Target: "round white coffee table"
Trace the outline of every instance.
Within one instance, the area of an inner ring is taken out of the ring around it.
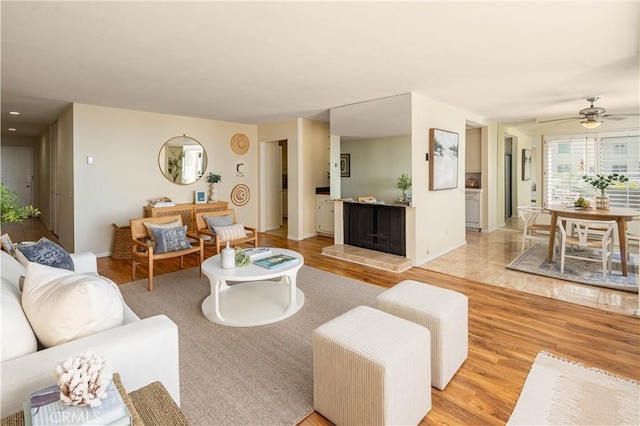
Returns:
[[[211,287],[211,295],[206,298],[202,304],[202,310],[205,317],[211,321],[222,325],[239,327],[264,325],[280,321],[293,315],[300,310],[304,303],[304,293],[296,287],[296,274],[305,262],[302,255],[292,250],[271,248],[273,255],[284,254],[297,258],[297,260],[273,269],[267,269],[252,263],[246,266],[227,269],[221,268],[221,255],[216,255],[202,262],[202,269],[209,279]]]

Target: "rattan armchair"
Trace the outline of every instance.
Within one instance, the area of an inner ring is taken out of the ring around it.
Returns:
[[[226,239],[215,233],[210,229],[205,217],[215,217],[219,218],[231,215],[231,224],[238,224],[234,209],[228,209],[219,211],[205,212],[196,214],[196,232],[200,237],[205,236],[209,238],[204,239],[205,248],[213,250],[215,254],[220,253],[222,248],[228,243],[232,247],[239,244],[248,243],[258,248],[258,233],[255,227],[243,226],[245,235],[240,238]]]

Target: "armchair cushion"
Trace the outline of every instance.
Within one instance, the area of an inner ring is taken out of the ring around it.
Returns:
[[[123,324],[124,303],[117,285],[105,278],[68,271],[31,262],[27,265],[22,302],[23,309],[40,343],[45,347],[51,347],[118,326]]]
[[[153,232],[156,242],[156,248],[155,253],[159,254],[183,250],[192,247],[186,236],[187,225],[183,226],[179,226],[171,228],[154,228]]]
[[[34,244],[23,244],[17,246],[17,259],[26,267],[27,262],[33,262],[53,267],[74,271],[74,263],[71,257],[67,251],[59,245],[44,237]]]
[[[175,221],[166,223],[162,223],[144,222],[144,224],[147,229],[147,233],[150,239],[155,242],[156,237],[154,230],[159,229],[168,229],[181,226],[182,224],[180,220]]]
[[[215,227],[226,226],[232,225],[234,222],[234,218],[232,214],[221,216],[203,216],[208,226],[212,233],[216,233]]]
[[[247,235],[245,231],[243,223],[238,223],[233,225],[223,226],[214,226],[215,233],[218,235],[221,241],[228,241],[237,240],[241,239],[246,238]]]

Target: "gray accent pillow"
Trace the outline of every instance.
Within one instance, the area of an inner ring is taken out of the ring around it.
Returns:
[[[204,218],[210,231],[214,234],[216,233],[214,227],[226,226],[233,225],[233,215],[231,214],[221,216],[204,216]]]
[[[156,228],[152,230],[155,236],[156,244],[155,253],[159,254],[183,250],[192,247],[186,236],[187,225],[171,228]]]
[[[59,245],[51,241],[45,237],[42,237],[37,243],[33,244],[18,245],[16,248],[28,261],[52,267],[74,271],[74,264],[72,259],[68,252]]]

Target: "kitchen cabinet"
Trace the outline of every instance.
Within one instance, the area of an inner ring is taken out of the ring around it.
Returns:
[[[321,194],[317,194],[316,199],[317,215],[316,213],[317,229],[317,233],[320,234],[332,236],[334,235],[334,202],[331,200],[330,195]]]
[[[465,223],[467,228],[471,228],[481,230],[482,214],[482,189],[465,189]]]

